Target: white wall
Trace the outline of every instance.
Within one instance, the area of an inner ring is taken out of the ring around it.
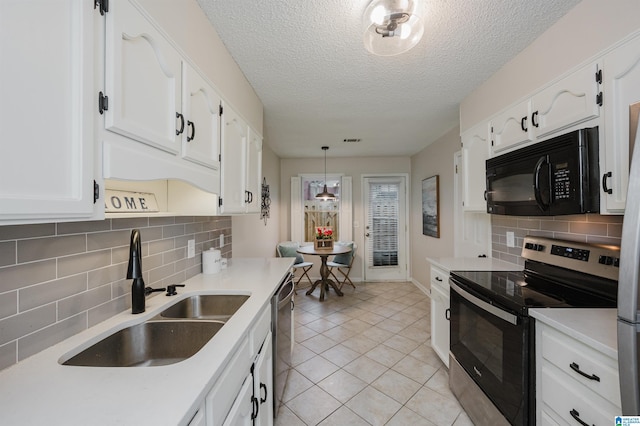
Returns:
[[[460,108],[460,125],[462,133],[482,120],[530,94],[540,87],[551,81],[591,58],[626,36],[640,29],[640,0],[582,0],[572,10],[462,101]]]
[[[267,224],[256,214],[237,216],[232,217],[233,253],[233,257],[272,257],[276,255],[275,249],[280,237],[281,216],[283,209],[280,194],[280,159],[267,145],[263,143],[262,164],[262,171],[270,190],[271,203],[270,208],[270,216],[267,220]]]
[[[200,69],[210,80],[226,102],[230,103],[233,107],[254,129],[263,135],[263,105],[240,69],[229,53],[214,29],[195,0],[138,0],[143,7],[180,47],[183,51]]]
[[[410,207],[411,211],[410,226],[411,277],[426,289],[430,288],[430,282],[429,265],[425,259],[427,257],[448,257],[454,255],[454,187],[455,181],[454,166],[454,153],[460,149],[459,127],[455,127],[442,137],[418,153],[411,157],[411,184]],[[435,175],[439,175],[439,192],[440,238],[429,237],[422,234],[422,180]]]
[[[364,230],[363,226],[364,218],[361,181],[362,175],[387,174],[409,174],[411,167],[409,157],[379,157],[337,158],[327,157],[327,173],[344,174],[353,178],[352,196],[353,208],[353,220],[359,222],[359,228],[353,228],[353,239],[359,247],[364,247]],[[324,159],[320,157],[312,159],[307,158],[295,159],[281,159],[281,191],[282,209],[280,213],[280,240],[285,241],[290,240],[291,236],[290,229],[290,186],[291,177],[303,174],[324,174]],[[356,253],[356,257],[349,277],[355,280],[362,280],[363,274],[362,251],[360,250]],[[319,275],[319,259],[308,258],[309,262],[313,260],[318,264],[311,270],[313,275]]]

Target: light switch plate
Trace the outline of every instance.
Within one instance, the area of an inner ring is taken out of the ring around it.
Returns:
[[[219,247],[223,247],[224,245],[224,234],[220,234],[219,241]]]
[[[515,247],[515,243],[514,232],[506,232],[507,247]]]
[[[187,256],[188,258],[192,258],[195,257],[195,239],[192,239],[188,240],[188,245],[187,250],[188,248]]]

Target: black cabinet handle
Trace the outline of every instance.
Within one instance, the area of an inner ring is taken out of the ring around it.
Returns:
[[[176,118],[179,118],[181,122],[180,129],[177,129],[176,131],[176,135],[181,135],[179,134],[183,133],[185,124],[184,117],[181,113],[177,112],[176,113]]]
[[[579,414],[575,409],[573,409],[570,411],[570,415],[579,423],[583,426],[590,426],[589,424],[580,419]],[[596,425],[591,425],[594,426]]]
[[[527,132],[527,130],[528,130],[526,126],[527,116],[523,116],[521,120],[521,127],[522,131]]]
[[[437,281],[442,282],[443,281],[440,277],[436,276],[435,279]]]
[[[253,396],[251,398],[252,405],[252,409],[251,420],[255,420],[258,416],[259,410],[259,406],[258,399]]]
[[[446,320],[450,320],[451,312],[450,314],[450,310],[448,307],[445,311],[445,316]]]
[[[539,112],[538,111],[534,111],[536,112],[533,112],[531,117],[532,121],[532,125],[537,128],[539,127],[539,123],[536,120],[537,117]]]
[[[600,378],[597,375],[593,374],[590,375],[582,371],[577,363],[573,362],[570,364],[570,368],[574,371],[586,378],[590,380],[592,380],[600,382]]]
[[[534,169],[534,179],[533,186],[536,203],[542,211],[546,211],[549,207],[549,204],[545,203],[542,197],[542,189],[540,186],[540,174],[543,166],[549,163],[548,156],[542,156],[538,161]]]
[[[262,393],[262,389],[264,389],[264,398],[260,397],[260,402],[261,404],[267,401],[267,397],[268,393],[267,388],[265,384],[261,382],[260,385],[260,393]]]
[[[187,121],[187,127],[191,126],[191,132],[190,136],[187,136],[187,142],[189,142],[195,138],[195,125],[193,122],[189,121]]]
[[[484,193],[484,200],[487,201],[487,190],[485,190]]]
[[[612,176],[612,172],[610,171],[604,174],[603,173],[602,182],[602,187],[604,192],[608,194],[612,194],[612,189],[607,187],[607,178],[611,178]]]

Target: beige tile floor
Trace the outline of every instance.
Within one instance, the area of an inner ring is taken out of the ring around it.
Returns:
[[[318,425],[391,425],[458,426],[473,425],[448,387],[448,371],[430,346],[430,299],[410,283],[357,283],[357,288],[343,287],[344,297],[338,297],[332,290],[322,303],[318,301],[319,290],[309,296],[305,296],[306,289],[299,289],[295,299],[295,342],[293,364],[284,397],[285,404],[275,422],[275,426]]]

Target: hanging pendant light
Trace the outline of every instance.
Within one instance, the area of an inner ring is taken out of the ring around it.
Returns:
[[[316,199],[325,200],[325,201],[329,200],[333,200],[336,198],[335,195],[329,192],[328,191],[326,181],[327,183],[326,172],[326,156],[327,150],[330,148],[327,146],[323,146],[322,149],[324,152],[324,184],[323,191],[319,193],[315,196]]]
[[[424,26],[422,20],[416,12],[418,0],[372,0],[364,12],[363,21],[364,30],[363,41],[368,51],[378,56],[391,56],[400,54],[409,50],[418,44],[424,34]]]

